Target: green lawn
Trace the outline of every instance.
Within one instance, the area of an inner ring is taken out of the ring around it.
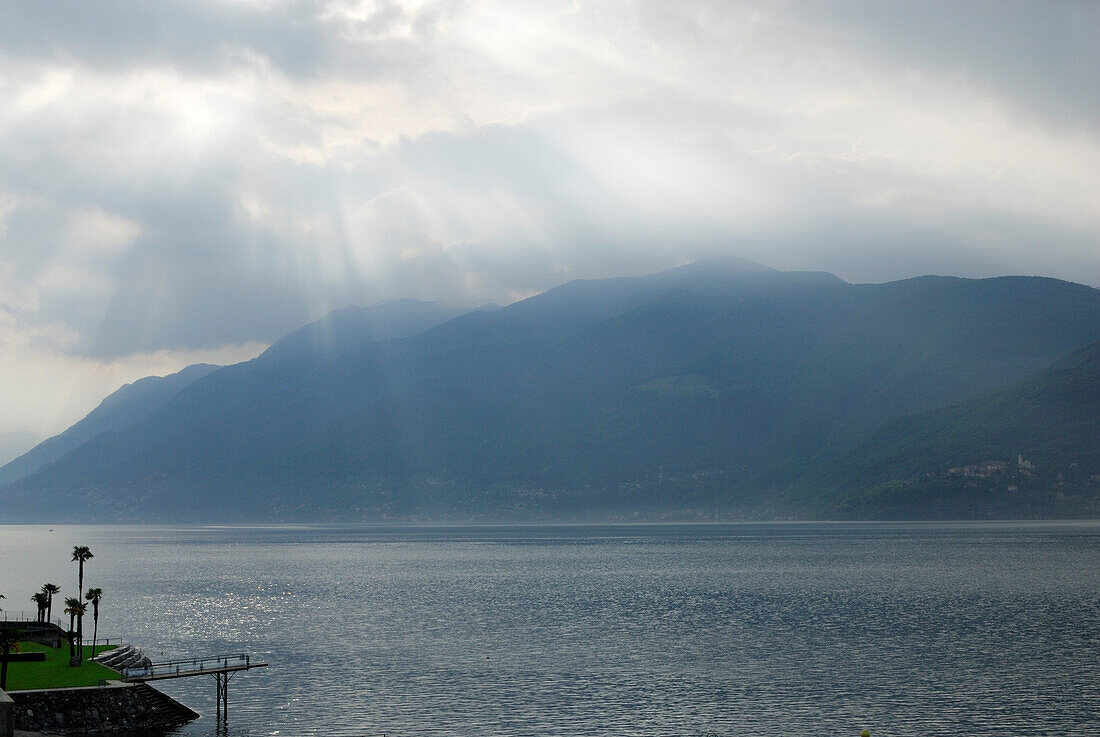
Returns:
[[[98,685],[101,679],[117,679],[120,675],[115,671],[97,663],[93,663],[86,659],[92,655],[92,646],[84,646],[85,660],[79,668],[69,667],[69,650],[67,644],[61,648],[51,648],[32,642],[21,642],[19,646],[21,652],[47,652],[46,660],[37,662],[13,662],[8,664],[7,683],[7,691],[31,689],[58,688]],[[99,645],[95,649],[96,653],[116,647]]]

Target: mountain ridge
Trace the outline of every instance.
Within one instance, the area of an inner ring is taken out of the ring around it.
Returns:
[[[162,377],[149,376],[124,385],[103,399],[101,403],[86,416],[63,432],[44,441],[0,468],[0,485],[14,482],[35,472],[103,433],[130,426],[154,413],[186,386],[222,367],[201,363],[190,365],[179,371]]]
[[[546,516],[672,514],[778,515],[775,490],[794,488],[802,465],[829,444],[849,445],[897,417],[943,406],[1003,387],[1100,338],[1100,292],[1084,285],[1025,277],[986,280],[928,277],[876,285],[853,285],[821,272],[786,272],[702,263],[643,277],[571,282],[492,312],[467,312],[413,334],[360,343],[308,365],[288,383],[265,384],[261,359],[220,370],[221,394],[194,387],[140,426],[99,440],[25,482],[0,488],[0,497],[30,508],[94,508],[93,500],[138,499],[126,509],[153,519],[176,519],[195,513],[250,519],[512,518],[527,513]]]

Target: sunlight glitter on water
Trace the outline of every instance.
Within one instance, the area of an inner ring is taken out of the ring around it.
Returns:
[[[292,734],[359,735],[662,735],[856,734],[866,725],[879,735],[1086,735],[1098,724],[1100,697],[1100,525],[821,525],[503,527],[499,528],[62,528],[52,535],[36,528],[0,528],[0,585],[4,591],[36,590],[45,579],[76,587],[65,552],[77,540],[97,553],[85,578],[106,591],[102,632],[126,637],[159,658],[247,651],[272,663],[268,669],[240,676],[231,682],[229,735]],[[213,714],[213,682],[165,682],[163,689],[207,715]],[[182,736],[216,734],[208,715],[179,731]]]

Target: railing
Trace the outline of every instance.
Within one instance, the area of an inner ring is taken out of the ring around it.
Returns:
[[[151,664],[147,666],[137,666],[123,669],[121,673],[124,678],[160,678],[244,668],[250,668],[250,656],[244,653],[235,655],[177,660]]]
[[[0,613],[0,628],[11,628],[29,630],[44,627],[50,625],[55,625],[64,632],[68,630],[67,624],[62,617],[53,622],[38,621],[36,612],[32,619],[29,612],[23,612],[5,611]],[[123,639],[117,636],[109,637],[97,636],[94,644],[98,646],[102,645],[107,646],[112,645],[112,639],[117,646]],[[93,641],[86,636],[83,642],[86,647],[91,646]]]
[[[59,617],[55,622],[39,622],[37,612],[15,611],[6,610],[0,613],[0,626],[47,624],[55,624],[62,629],[66,629],[63,617]]]

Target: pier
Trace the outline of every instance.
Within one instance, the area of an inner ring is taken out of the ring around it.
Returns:
[[[266,667],[268,663],[253,660],[249,654],[241,654],[174,660],[126,668],[121,670],[122,680],[129,682],[143,682],[175,678],[209,675],[213,676],[217,683],[216,699],[218,720],[227,717],[228,709],[228,683],[232,675],[255,668]]]

